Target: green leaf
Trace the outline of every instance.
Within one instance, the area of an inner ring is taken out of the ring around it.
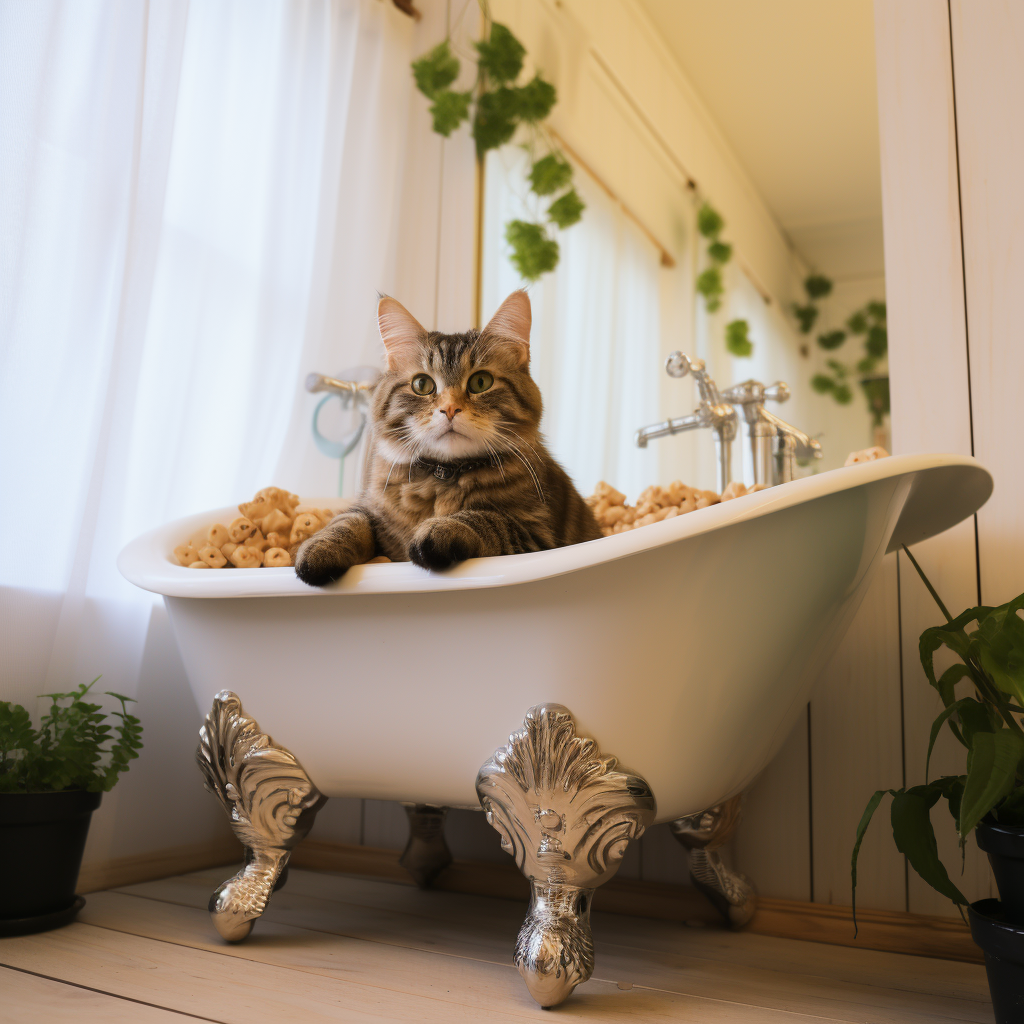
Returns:
[[[530,182],[531,188],[537,195],[544,196],[552,194],[564,188],[571,182],[573,170],[570,164],[563,158],[557,154],[551,153],[533,163],[528,177]]]
[[[1017,768],[1024,754],[1024,738],[1008,729],[1001,729],[997,732],[975,731],[971,740],[971,754],[968,764],[967,780],[961,804],[958,830],[962,840],[966,838],[980,821],[1001,801],[1006,797],[1014,786]]]
[[[585,208],[585,204],[574,189],[572,189],[553,202],[548,209],[548,219],[554,223],[560,228],[568,228],[579,221]]]
[[[559,247],[556,241],[550,239],[542,225],[520,220],[513,220],[506,225],[505,237],[512,250],[510,260],[523,278],[532,281],[555,268],[559,260]]]
[[[937,845],[930,817],[930,810],[944,792],[944,786],[934,783],[928,786],[919,786],[894,794],[891,812],[891,820],[894,840],[898,850],[905,855],[919,876],[941,894],[962,906],[968,901],[951,881],[938,855]]]
[[[875,300],[868,303],[866,307],[867,315],[872,318],[878,321],[884,321],[886,318],[886,305],[884,301]]]
[[[719,310],[722,304],[720,298],[716,296],[706,297],[705,304],[705,308],[708,313],[713,313]]]
[[[818,336],[817,341],[820,348],[827,350],[833,350],[839,347],[845,341],[846,335],[844,331],[840,330],[834,330]]]
[[[1024,621],[1017,615],[1017,610],[1024,602],[1024,594],[1014,601],[993,610],[979,622],[978,634],[983,642],[979,644],[979,656],[982,667],[1001,691],[1014,697],[1018,703],[1024,705]]]
[[[716,263],[724,265],[731,259],[732,253],[732,245],[716,240],[708,244],[707,253],[709,258]]]
[[[870,374],[875,368],[877,364],[877,360],[870,356],[866,356],[857,362],[856,367],[857,371],[862,374]]]
[[[444,137],[449,137],[454,130],[469,116],[469,107],[471,99],[471,91],[457,92],[449,90],[441,90],[435,94],[430,110],[433,120],[433,130]]]
[[[1024,827],[1024,786],[1018,786],[1012,791],[997,809],[996,813],[998,821],[1002,824],[1010,827],[1019,828]]]
[[[706,200],[698,210],[697,219],[697,225],[699,233],[706,238],[716,239],[724,226],[724,221],[721,216]]]
[[[819,394],[825,394],[834,390],[836,386],[836,382],[830,377],[824,374],[817,374],[812,377],[811,382],[812,389]]]
[[[857,863],[864,836],[875,812],[886,792],[896,795],[894,790],[878,790],[871,797],[857,827],[855,844],[853,848],[851,866],[852,890],[852,912],[855,929],[855,938],[857,933],[856,910]]]
[[[811,304],[802,306],[794,303],[793,310],[794,314],[798,322],[801,333],[808,334],[812,330],[818,315],[818,308]]]
[[[432,100],[437,92],[449,87],[458,77],[460,66],[458,59],[451,53],[448,41],[444,40],[422,57],[411,65],[418,90]]]
[[[474,43],[479,55],[478,65],[495,83],[502,84],[516,80],[521,70],[526,50],[510,30],[503,24],[493,21],[488,39]]]
[[[533,123],[544,120],[549,114],[557,100],[557,93],[555,87],[537,74],[532,80],[525,85],[515,90],[516,113],[521,120]]]
[[[707,299],[714,299],[721,295],[723,291],[721,272],[717,266],[705,269],[697,278],[695,285],[696,291]]]
[[[955,686],[965,677],[971,676],[968,669],[963,663],[956,663],[948,668],[938,680],[935,685],[945,706],[949,706],[955,699]]]
[[[511,139],[517,126],[518,102],[515,90],[503,86],[495,90],[484,92],[477,102],[472,132],[476,145],[477,154],[480,158],[488,151],[499,147]]]
[[[959,710],[962,705],[969,701],[973,701],[973,698],[964,698],[946,706],[933,722],[931,727],[926,759],[926,782],[927,784],[930,765],[930,760],[935,742],[942,727],[951,716]],[[960,742],[967,744],[957,729],[955,734]]]
[[[853,394],[851,388],[845,384],[840,384],[835,387],[833,391],[833,396],[838,403],[842,405],[849,404],[853,398]]]
[[[809,276],[804,283],[804,287],[807,294],[810,299],[815,300],[826,297],[831,293],[833,285],[832,281],[823,275],[818,274]]]
[[[846,325],[850,333],[855,334],[863,334],[867,332],[868,328],[868,321],[863,311],[857,311],[848,319]]]
[[[749,337],[749,322],[743,319],[737,319],[728,323],[725,329],[726,349],[731,355],[739,357],[750,357],[753,352],[753,344]]]
[[[865,344],[866,349],[869,354],[876,358],[881,358],[887,353],[887,331],[884,326],[874,325],[869,328]]]
[[[889,378],[885,376],[869,380],[861,381],[861,387],[868,401],[869,407],[873,415],[874,426],[881,426],[884,421],[884,416],[890,412],[890,389]],[[872,362],[865,370],[864,364],[871,361],[863,359],[857,368],[862,372],[869,372],[875,368]]]

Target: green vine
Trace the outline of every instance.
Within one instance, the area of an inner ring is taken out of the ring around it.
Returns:
[[[733,246],[720,238],[725,225],[724,217],[705,200],[697,211],[697,227],[699,232],[708,242],[706,250],[708,265],[697,277],[695,285],[697,293],[703,297],[706,311],[710,314],[721,309],[724,287],[722,271],[732,257]],[[749,322],[743,319],[737,319],[725,324],[725,347],[730,354],[737,357],[750,357],[753,353],[753,343],[749,335]]]
[[[852,336],[863,341],[863,355],[853,367],[835,358],[827,360],[826,365],[831,372],[814,374],[811,381],[812,388],[819,394],[829,394],[841,405],[849,404],[853,399],[851,380],[855,371],[860,377],[859,383],[868,403],[874,426],[881,426],[890,410],[889,379],[886,374],[875,374],[888,349],[886,307],[884,301],[872,300],[849,316],[843,329],[836,329],[817,335],[817,344],[822,350],[831,351],[838,349]],[[794,304],[793,308],[801,333],[810,334],[819,316],[819,302],[832,293],[833,282],[817,273],[808,277],[803,284],[808,301],[804,304]]]
[[[550,228],[566,229],[579,221],[586,206],[572,185],[573,169],[543,123],[557,102],[556,88],[539,73],[519,85],[527,50],[506,26],[491,20],[486,0],[480,0],[485,19],[484,38],[474,43],[476,75],[472,88],[459,92],[452,88],[461,71],[460,60],[452,53],[450,36],[411,65],[417,87],[429,100],[434,131],[447,138],[464,122],[469,120],[478,160],[482,162],[488,152],[509,143],[522,125],[529,131],[524,146],[532,161],[528,179],[532,195],[548,204],[531,220],[513,219],[505,225],[505,238],[511,249],[510,260],[524,280],[534,281],[557,267],[560,256],[559,244],[549,233]]]

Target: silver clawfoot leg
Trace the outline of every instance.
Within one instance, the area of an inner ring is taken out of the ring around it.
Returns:
[[[290,751],[275,745],[254,720],[245,715],[238,696],[227,690],[219,692],[201,730],[196,756],[208,790],[216,794],[228,814],[232,830],[245,848],[245,864],[238,874],[221,884],[211,897],[209,907],[216,930],[228,941],[237,942],[248,936],[256,919],[260,917],[286,866],[292,849],[308,834],[318,809],[326,802]]]
[[[742,794],[703,812],[678,819],[671,823],[672,833],[689,852],[691,879],[698,888],[707,895],[732,928],[741,928],[751,920],[757,908],[757,894],[754,885],[744,875],[730,870],[724,863],[719,851],[735,830],[740,817]]]
[[[656,801],[647,783],[641,776],[616,769],[616,758],[601,754],[594,740],[577,736],[571,712],[560,704],[537,705],[527,713],[523,727],[480,769],[475,787],[489,823],[500,833],[502,849],[511,854],[531,885],[530,909],[516,942],[514,961],[533,998],[543,1007],[557,1006],[593,973],[593,946],[589,916],[594,889],[615,875],[630,840],[638,839],[655,818]]]
[[[448,808],[431,805],[404,803],[409,820],[410,832],[409,839],[399,862],[412,877],[419,888],[429,888],[436,877],[454,860],[444,838],[444,824]]]

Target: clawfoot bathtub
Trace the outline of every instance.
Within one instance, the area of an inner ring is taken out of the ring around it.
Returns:
[[[735,798],[773,757],[809,697],[810,687],[848,625],[883,554],[940,532],[976,512],[992,491],[991,477],[974,459],[951,456],[900,456],[809,477],[612,537],[551,551],[470,560],[440,574],[405,563],[358,566],[323,591],[304,586],[288,568],[197,572],[171,563],[173,546],[235,512],[217,509],[163,526],[131,542],[118,558],[122,574],[139,586],[164,595],[193,693],[208,716],[201,735],[199,763],[247,850],[247,865],[215,893],[210,906],[219,932],[230,940],[243,939],[263,910],[287,859],[327,796],[357,796],[406,801],[415,835],[406,856],[425,881],[446,863],[440,827],[444,807],[481,806],[532,885],[532,905],[517,944],[516,963],[537,1002],[554,1006],[593,970],[588,911],[594,889],[613,875],[629,842],[654,821],[676,821],[676,832],[697,858],[695,876],[734,904],[745,899],[741,879],[727,877],[714,851],[735,821]]]

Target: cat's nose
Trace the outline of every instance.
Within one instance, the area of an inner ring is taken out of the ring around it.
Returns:
[[[445,414],[450,422],[458,412],[462,412],[461,408],[450,405],[439,407],[439,411]]]

